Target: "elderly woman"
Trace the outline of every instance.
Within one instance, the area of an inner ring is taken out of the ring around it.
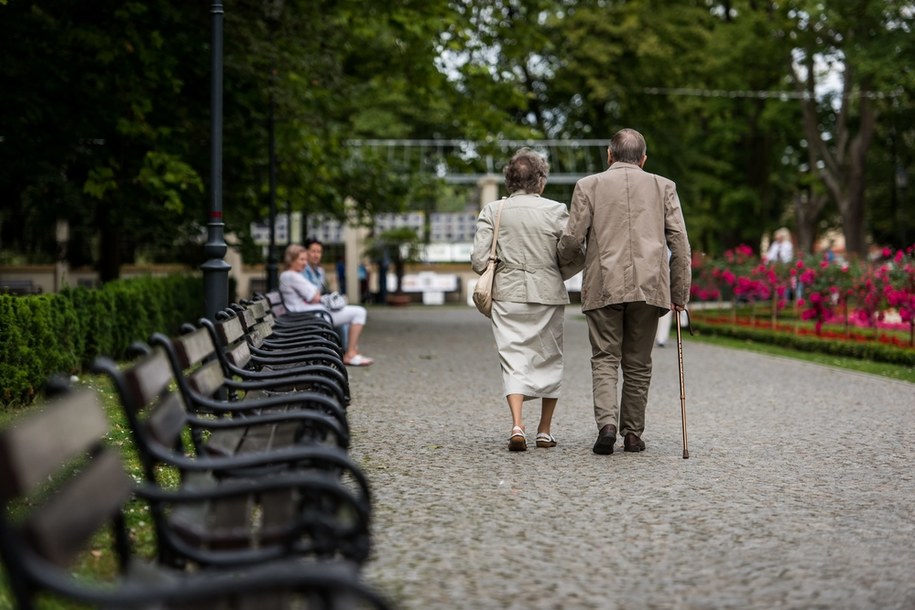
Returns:
[[[512,418],[512,429],[509,441],[509,451],[527,450],[527,439],[522,417],[523,402],[541,398],[541,412],[536,438],[536,447],[553,448],[557,443],[551,432],[552,417],[559,397],[563,370],[562,355],[564,310],[570,299],[563,280],[578,271],[570,268],[561,271],[557,262],[556,247],[569,216],[565,204],[541,197],[547,180],[549,165],[538,153],[526,148],[516,152],[504,169],[505,183],[509,197],[485,205],[478,218],[471,261],[473,270],[480,275],[485,270],[491,248],[496,217],[501,212],[496,251],[497,265],[493,286],[492,327],[500,358],[504,390]]]
[[[302,245],[292,244],[286,248],[284,258],[286,269],[279,276],[280,292],[286,309],[293,312],[315,310],[328,310],[320,303],[321,293],[316,286],[304,277],[302,273],[309,261],[309,253]],[[367,319],[367,312],[363,306],[347,305],[341,309],[329,312],[335,326],[350,324],[347,347],[343,359],[345,364],[351,366],[370,366],[374,361],[358,353],[358,341]]]

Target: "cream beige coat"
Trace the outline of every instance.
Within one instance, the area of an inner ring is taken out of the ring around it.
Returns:
[[[490,255],[497,206],[503,205],[496,251],[498,262],[494,279],[493,300],[550,305],[569,304],[569,298],[557,260],[556,247],[569,216],[568,210],[565,204],[531,194],[517,193],[509,197],[487,204],[478,216],[471,260],[473,270],[480,275],[485,269]]]
[[[569,220],[558,247],[559,263],[569,262],[584,249],[585,255],[582,290],[582,310],[587,311],[613,304],[642,301],[668,310],[673,302],[684,306],[688,301],[691,281],[690,248],[675,183],[667,178],[646,172],[635,164],[615,162],[606,171],[579,180],[573,193]],[[668,263],[668,247],[671,253]]]

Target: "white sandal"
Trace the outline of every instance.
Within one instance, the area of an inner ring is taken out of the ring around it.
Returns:
[[[527,447],[527,441],[524,429],[519,426],[514,426],[512,429],[512,433],[509,440],[509,451],[526,451]]]
[[[547,448],[555,447],[558,444],[554,437],[550,434],[541,432],[536,435],[536,447]]]

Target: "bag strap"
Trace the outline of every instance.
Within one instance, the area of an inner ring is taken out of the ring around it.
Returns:
[[[492,242],[490,255],[489,259],[494,260],[495,258],[496,248],[498,236],[501,215],[504,202],[501,202],[498,208],[494,225],[493,237]]]

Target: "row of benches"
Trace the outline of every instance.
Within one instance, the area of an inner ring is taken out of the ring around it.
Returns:
[[[350,440],[346,411],[351,396],[340,343],[329,322],[317,314],[275,316],[266,298],[226,309],[215,321],[202,319],[172,338],[160,333],[132,346],[137,359],[123,366],[101,357],[92,367],[112,379],[140,460],[140,482],[129,476],[117,450],[106,441],[109,427],[97,390],[75,389],[62,382],[51,382],[43,408],[0,430],[0,548],[11,590],[20,609],[31,609],[37,597],[47,593],[102,608],[258,608],[388,608],[388,602],[361,579],[360,570],[370,551],[371,494],[365,475],[346,453]],[[97,550],[104,539],[118,559],[119,577],[103,586],[72,576],[69,566]],[[139,508],[149,512],[155,541],[155,557],[141,557],[134,551],[126,514]],[[99,538],[99,530],[110,528],[111,536]]]

